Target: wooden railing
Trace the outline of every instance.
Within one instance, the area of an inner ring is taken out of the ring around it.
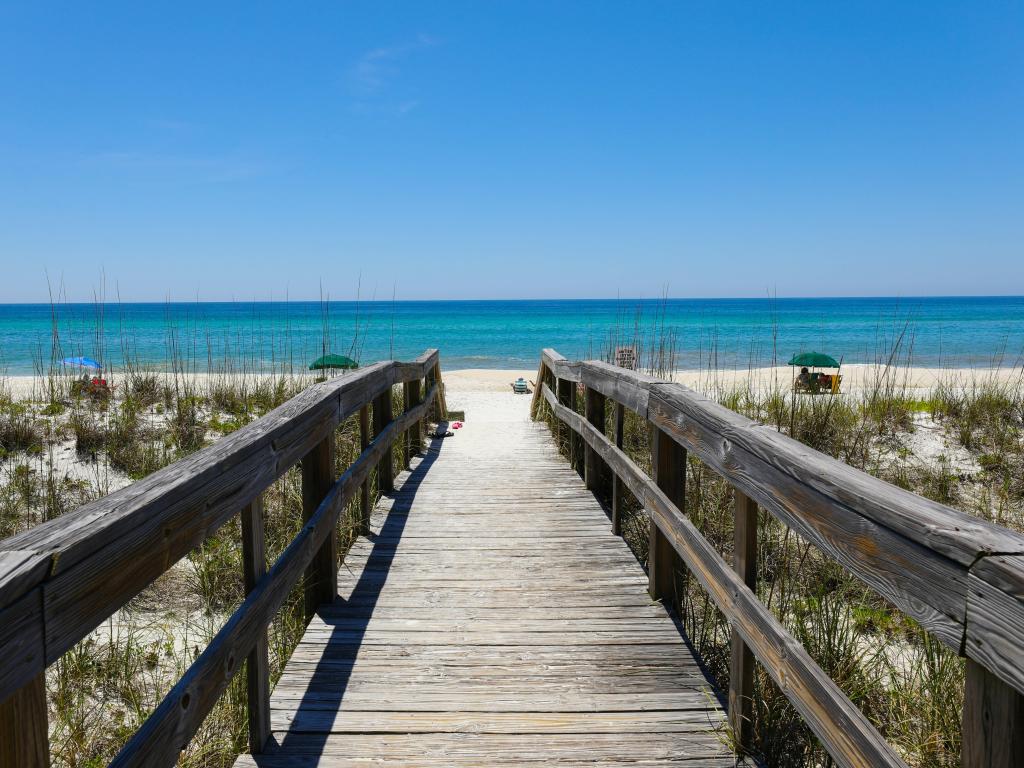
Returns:
[[[200,545],[235,514],[241,514],[245,600],[111,764],[117,766],[171,766],[246,659],[250,750],[258,754],[269,739],[269,677],[267,628],[284,600],[304,575],[306,621],[319,605],[333,601],[337,591],[338,544],[335,532],[340,514],[359,493],[364,526],[370,517],[370,471],[377,469],[378,487],[385,492],[392,488],[393,444],[399,440],[406,459],[421,446],[421,423],[433,407],[444,414],[438,351],[431,349],[412,363],[384,362],[310,387],[269,414],[200,451],[121,490],[0,543],[0,763],[0,768],[31,768],[49,765],[45,669],[181,558]],[[268,571],[265,559],[261,493],[296,463],[301,463],[304,526]],[[359,412],[363,451],[339,478],[334,476],[334,429]],[[392,388],[400,383],[405,387],[405,411],[396,417],[392,413]],[[373,404],[372,436],[368,411]]]
[[[815,451],[771,428],[751,421],[682,386],[599,362],[569,362],[551,348],[543,351],[532,410],[536,416],[543,400],[553,413],[563,438],[577,441],[570,454],[583,457],[582,468],[588,486],[612,497],[612,531],[619,533],[624,485],[650,516],[649,585],[651,597],[673,602],[675,557],[680,557],[732,626],[729,717],[738,749],[750,749],[754,660],[761,664],[840,766],[905,766],[904,761],[758,598],[755,591],[757,509],[764,509],[872,588],[966,660],[966,693],[963,711],[963,766],[1024,766],[1024,536],[907,492]],[[687,450],[728,481],[735,490],[735,561],[731,567],[688,519],[685,509],[685,469]],[[624,407],[648,422],[652,433],[652,479],[622,450]],[[614,442],[606,437],[606,397],[615,401]],[[582,385],[586,416],[576,412],[577,385]]]

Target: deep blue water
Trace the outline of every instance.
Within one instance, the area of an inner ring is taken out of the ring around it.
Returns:
[[[654,337],[673,336],[678,367],[705,367],[711,359],[719,367],[765,365],[802,351],[824,351],[847,362],[870,362],[891,352],[901,334],[900,357],[921,366],[1015,364],[1024,349],[1024,297],[934,297],[930,298],[888,298],[597,300],[366,302],[330,302],[326,312],[319,302],[115,304],[0,305],[0,370],[12,375],[46,369],[55,357],[89,355],[119,368],[126,356],[149,368],[165,365],[174,349],[193,369],[303,367],[322,352],[326,324],[329,351],[355,355],[363,364],[386,358],[410,359],[427,347],[440,347],[444,367],[533,368],[543,347],[554,347],[567,357],[599,357],[616,336],[624,344],[638,337],[645,357]]]

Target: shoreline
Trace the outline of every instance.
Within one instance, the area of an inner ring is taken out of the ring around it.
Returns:
[[[1011,385],[1024,381],[1024,368],[1017,366],[989,367],[949,367],[895,366],[888,368],[873,364],[846,364],[840,370],[843,394],[863,393],[881,385],[891,391],[925,395],[941,384],[962,388],[995,385]],[[733,390],[769,391],[776,388],[789,390],[797,370],[789,366],[710,369],[677,369],[669,379],[701,392],[723,392]],[[521,377],[531,382],[536,379],[537,369],[444,368],[442,362],[442,378],[452,390],[475,392],[507,392],[516,378]],[[313,381],[314,376],[306,372],[294,374],[242,372],[228,373],[195,372],[180,374],[164,371],[142,371],[146,374],[155,374],[165,385],[182,379],[201,390],[219,382],[255,382],[285,378]],[[35,400],[46,397],[47,377],[33,374],[0,375],[0,394],[16,400]],[[124,374],[115,370],[107,378],[116,389],[124,382]],[[78,377],[65,375],[60,377],[65,384]]]

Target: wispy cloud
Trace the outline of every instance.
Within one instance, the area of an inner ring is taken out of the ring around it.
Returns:
[[[365,53],[350,67],[348,74],[349,85],[355,97],[354,109],[358,111],[388,111],[397,114],[406,114],[419,106],[419,98],[396,98],[391,92],[396,81],[400,78],[403,62],[416,53],[440,45],[440,40],[433,36],[421,33],[413,41],[376,48]]]

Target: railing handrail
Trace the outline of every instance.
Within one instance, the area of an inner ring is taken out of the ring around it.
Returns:
[[[316,511],[170,695],[179,694],[176,713],[202,717],[206,712],[186,704],[200,698],[178,688],[195,683],[194,669],[208,663],[211,652],[220,662],[226,636],[232,638],[230,666],[237,670],[249,649],[237,646],[239,630],[245,643],[266,623],[333,529],[330,525],[379,462],[390,461],[392,441],[424,417],[441,388],[438,350],[429,350],[411,363],[384,362],[311,386],[271,412],[201,450],[126,487],[0,542],[0,699],[0,704],[41,675],[45,668],[217,530],[223,523],[257,500],[267,487],[328,439],[343,420],[387,398],[384,409],[375,420],[376,434],[341,478],[326,480],[329,490],[317,498]],[[392,420],[390,394],[395,384],[404,384],[415,392],[404,413]],[[425,378],[428,390],[420,397],[420,381]],[[258,622],[250,608],[259,606]],[[162,712],[163,705],[143,728]]]
[[[551,349],[543,350],[534,410],[542,398],[559,419],[575,431],[644,505],[652,519],[734,625],[756,652],[773,618],[727,566],[674,502],[603,433],[603,403],[600,407],[599,427],[576,412],[552,389],[553,379],[576,383],[637,413],[679,446],[692,452],[741,492],[782,521],[921,624],[954,651],[973,661],[1020,696],[1024,685],[1024,536],[901,489],[834,459],[728,409],[686,387],[597,361],[569,361]],[[903,764],[854,706],[852,712],[828,692],[829,682],[793,639],[778,622],[769,634],[788,648],[773,670],[783,675],[776,680],[841,763],[849,734],[859,734],[866,750],[848,753],[871,757],[872,764]],[[815,723],[814,695],[826,696],[828,704],[837,708],[843,722]],[[817,689],[786,690],[785,673],[798,682],[816,681]],[[771,674],[773,668],[767,659],[761,659]]]

